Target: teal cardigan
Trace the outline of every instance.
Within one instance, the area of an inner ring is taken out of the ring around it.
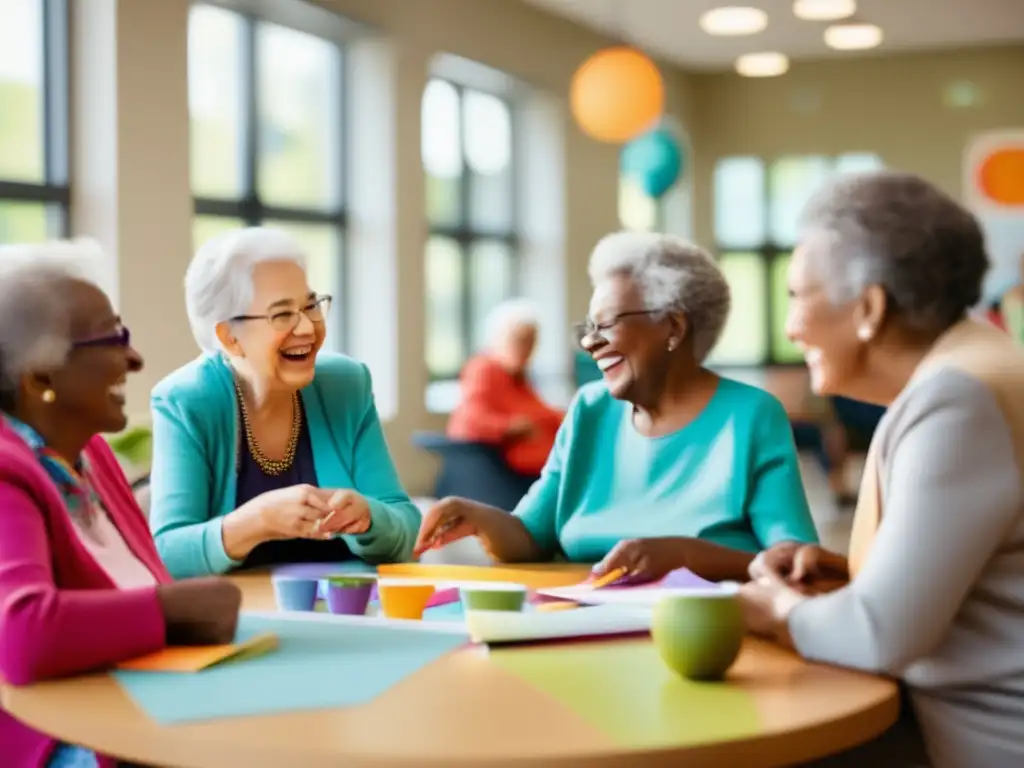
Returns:
[[[238,408],[231,369],[222,355],[204,355],[167,376],[152,392],[153,444],[150,525],[158,551],[174,578],[223,573],[240,564],[225,554],[221,531],[223,516],[235,509],[239,438]],[[343,537],[354,555],[370,562],[404,561],[410,558],[421,515],[402,488],[388,450],[373,399],[370,374],[366,366],[339,354],[319,353],[313,382],[301,391],[319,486],[333,489],[352,488],[368,499],[373,523],[367,533]]]

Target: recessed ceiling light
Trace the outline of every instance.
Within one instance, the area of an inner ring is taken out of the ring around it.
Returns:
[[[837,50],[864,50],[874,48],[881,44],[883,37],[882,29],[878,25],[859,23],[855,24],[841,24],[829,26],[825,31],[824,36],[825,43],[830,47]]]
[[[847,18],[855,14],[857,9],[856,0],[795,0],[793,4],[793,12],[798,18],[809,21],[833,21]]]
[[[789,60],[784,54],[776,52],[749,53],[739,57],[735,63],[735,69],[741,75],[748,77],[772,77],[781,75],[789,70]]]
[[[716,8],[710,10],[701,15],[699,22],[701,29],[709,35],[720,36],[736,36],[756,34],[764,30],[768,23],[768,16],[763,10],[752,7],[729,6]]]

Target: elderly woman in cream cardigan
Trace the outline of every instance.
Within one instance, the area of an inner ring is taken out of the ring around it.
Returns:
[[[979,300],[989,261],[979,224],[965,208],[921,178],[901,173],[879,173],[838,179],[812,199],[803,215],[802,236],[790,267],[788,335],[804,348],[814,388],[820,394],[841,395],[889,406],[868,453],[848,557],[811,546],[780,545],[759,556],[751,566],[752,582],[741,591],[750,629],[789,644],[808,659],[894,676],[902,681],[910,702],[899,724],[875,742],[825,761],[823,765],[932,765],[938,768],[1007,768],[1024,764],[1024,351],[1005,332],[967,317]]]

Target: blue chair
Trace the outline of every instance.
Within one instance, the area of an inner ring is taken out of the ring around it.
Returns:
[[[850,448],[856,450],[867,450],[880,421],[886,411],[885,407],[858,401],[843,397],[836,396],[831,398],[832,405],[837,419],[847,432]]]
[[[436,481],[434,494],[436,498],[458,496],[509,511],[513,510],[537,478],[519,474],[509,467],[497,447],[483,443],[455,440],[442,433],[432,432],[416,432],[413,436],[414,445],[439,457],[441,461],[441,468]]]

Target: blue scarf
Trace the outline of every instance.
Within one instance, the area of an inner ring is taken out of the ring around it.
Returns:
[[[74,466],[46,446],[44,439],[33,427],[5,413],[4,418],[13,431],[20,436],[36,456],[44,470],[60,491],[71,516],[85,524],[89,524],[95,505],[99,505],[99,499],[88,479],[90,471],[84,454],[80,456]]]

